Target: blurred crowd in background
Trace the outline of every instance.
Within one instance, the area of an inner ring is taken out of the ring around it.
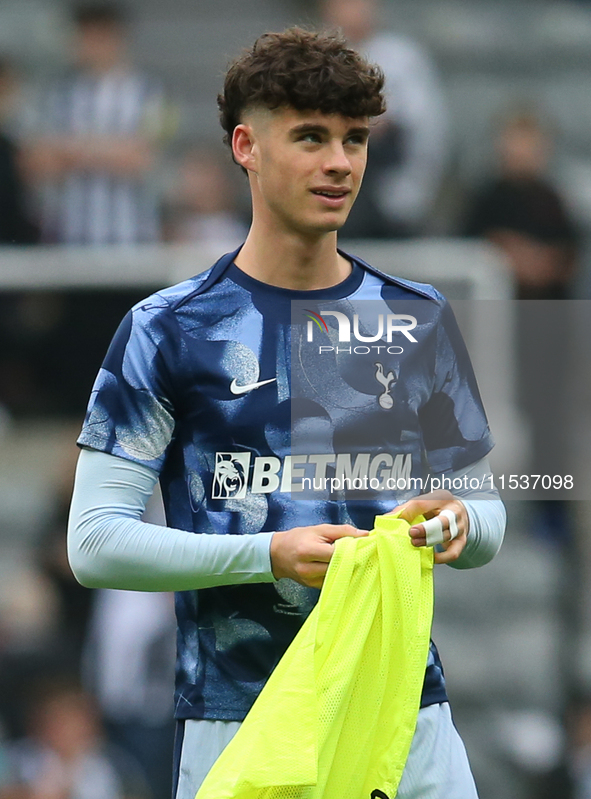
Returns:
[[[56,0],[4,0],[0,5],[0,275],[4,248],[64,246],[202,245],[225,253],[243,242],[249,224],[248,186],[223,145],[216,124],[215,100],[226,62],[262,32],[296,23],[341,29],[351,43],[383,67],[389,110],[373,127],[365,182],[341,237],[387,241],[431,237],[480,238],[498,248],[513,279],[517,300],[586,300],[589,294],[591,201],[591,6],[565,0],[513,3],[347,0],[254,1],[156,0],[70,4]],[[43,436],[42,418],[66,423],[68,446],[58,447],[50,468],[60,475],[43,521],[26,539],[17,573],[0,562],[0,799],[164,799],[170,791],[174,622],[171,596],[84,589],[73,580],[65,556],[65,529],[75,458],[75,436],[93,380],[114,329],[128,308],[147,293],[141,287],[122,291],[0,290],[0,431],[29,424]],[[591,702],[582,685],[571,685],[550,722],[522,716],[514,740],[532,735],[532,745],[506,764],[518,776],[500,799],[591,799]],[[550,532],[555,561],[572,544],[577,515],[563,503],[549,503],[536,512],[539,530]],[[535,364],[526,380],[543,394],[551,377]],[[11,530],[0,530],[0,552],[16,549]]]
[[[199,55],[190,80],[183,69],[165,68],[173,41],[169,18],[162,22],[165,39],[158,47],[164,68],[139,66],[147,54],[133,35],[148,18],[157,29],[158,3],[66,6],[54,1],[47,6],[62,23],[60,60],[55,53],[44,65],[23,58],[14,44],[0,42],[0,242],[7,245],[138,245],[160,242],[204,244],[226,250],[242,242],[249,220],[248,191],[242,175],[232,164],[215,127],[215,95],[224,62],[213,62],[203,88],[198,84],[205,68]],[[387,77],[388,111],[373,128],[370,158],[362,190],[342,234],[343,238],[385,240],[435,235],[484,237],[501,248],[516,279],[519,298],[551,299],[586,295],[583,238],[590,221],[584,217],[591,184],[566,180],[574,162],[561,151],[562,121],[524,88],[511,88],[496,102],[477,109],[459,126],[453,100],[446,94],[445,75],[425,45],[395,28],[397,2],[380,6],[372,0],[326,0],[283,10],[285,20],[341,29],[353,44],[382,66]],[[13,413],[77,411],[106,338],[124,312],[139,296],[137,291],[114,297],[28,293],[0,300],[0,402]],[[465,124],[487,131],[478,142],[479,169],[473,167],[460,139],[468,139]],[[101,321],[92,343],[79,344],[79,332],[91,312]],[[226,45],[225,59],[252,39]],[[199,6],[191,14],[192,22],[199,26]],[[210,105],[203,121],[198,116],[204,103]],[[390,25],[384,25],[385,12],[390,12]],[[214,83],[207,99],[200,97]],[[264,3],[256,16],[264,18]]]

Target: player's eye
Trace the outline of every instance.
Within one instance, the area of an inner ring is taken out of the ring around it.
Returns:
[[[346,143],[361,146],[366,143],[367,137],[363,134],[354,134],[346,138]]]
[[[309,131],[311,132],[302,133],[298,140],[313,143],[321,143],[321,137],[319,133]]]

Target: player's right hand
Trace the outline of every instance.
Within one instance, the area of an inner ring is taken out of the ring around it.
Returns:
[[[337,539],[348,536],[359,537],[368,535],[368,531],[358,529],[350,525],[321,524],[321,525],[293,528],[289,530],[275,533],[271,539],[270,552],[273,575],[278,579],[288,577],[308,587],[321,588],[334,550],[334,543]]]

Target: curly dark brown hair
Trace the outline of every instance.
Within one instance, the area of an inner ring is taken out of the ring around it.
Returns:
[[[336,33],[313,32],[297,27],[292,27],[280,33],[266,33],[258,38],[253,46],[231,64],[226,74],[223,93],[217,97],[221,124],[225,132],[224,142],[230,146],[234,129],[241,121],[242,115],[247,108],[262,106],[272,110],[282,107],[291,107],[299,111],[317,111],[327,114],[336,113],[353,118],[380,116],[385,111],[384,76],[379,66],[367,63],[358,52],[349,48],[345,40]]]

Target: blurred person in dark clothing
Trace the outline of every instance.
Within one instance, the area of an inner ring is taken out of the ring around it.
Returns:
[[[578,240],[577,232],[563,200],[546,175],[552,147],[549,135],[535,115],[526,111],[509,116],[498,135],[496,147],[499,164],[499,174],[490,180],[478,191],[470,202],[464,226],[465,235],[487,238],[502,249],[515,276],[518,299],[566,299],[575,268]]]
[[[154,799],[169,799],[172,792],[172,762],[175,729],[173,696],[170,687],[174,677],[176,629],[173,594],[160,592],[86,589],[93,594],[93,604],[83,661],[83,675],[85,683],[97,700],[109,739],[118,747],[128,752],[141,767],[148,780]],[[157,487],[148,503],[142,520],[162,526],[166,524],[161,492]]]
[[[8,768],[4,777],[4,785],[0,785],[0,797],[18,797],[22,799],[149,799],[150,791],[134,761],[125,753],[119,751],[105,742],[99,715],[90,696],[73,683],[57,683],[33,692],[29,699],[29,733],[25,738],[14,743],[8,750]]]
[[[577,695],[570,701],[565,715],[566,747],[560,764],[545,774],[532,786],[531,799],[591,799],[591,695],[584,693]]]
[[[16,89],[16,80],[11,65],[7,60],[0,57],[0,244],[14,245],[33,244],[38,240],[38,232],[30,217],[27,207],[26,193],[21,170],[19,148],[7,131],[5,123]]]
[[[591,696],[578,697],[580,698],[571,704],[567,718],[568,735],[570,744],[567,756],[567,768],[573,787],[573,799],[591,799]]]
[[[61,657],[67,662],[73,672],[77,672],[80,667],[83,646],[92,609],[95,592],[79,585],[73,576],[67,560],[66,545],[66,534],[69,504],[64,494],[60,494],[56,499],[56,503],[42,534],[37,555],[38,565],[44,576],[50,583],[56,598],[57,608],[56,632],[54,638],[54,643],[59,649]]]
[[[508,114],[495,140],[499,172],[477,192],[469,205],[464,226],[465,235],[486,238],[500,248],[515,279],[515,297],[519,300],[555,301],[568,299],[570,283],[575,271],[579,244],[577,231],[563,200],[547,175],[552,148],[551,137],[536,114],[526,110]],[[516,320],[517,384],[518,401],[529,423],[532,437],[529,466],[530,474],[559,475],[570,473],[572,465],[567,453],[569,410],[567,393],[559,389],[567,383],[571,316],[566,303],[544,302],[520,302]],[[567,503],[547,499],[547,492],[539,489],[539,500],[533,507],[532,531],[550,543],[564,543],[570,541],[572,530]]]
[[[12,246],[33,244],[38,241],[38,231],[29,214],[26,191],[21,168],[19,147],[10,134],[8,121],[17,91],[17,81],[10,61],[0,57],[0,245]],[[4,405],[12,393],[27,392],[31,381],[23,345],[19,335],[24,295],[18,294],[0,294],[0,415],[5,416]],[[15,339],[15,347],[8,345]]]
[[[117,4],[101,2],[75,6],[74,67],[47,87],[29,115],[24,161],[31,186],[37,190],[42,242],[69,245],[130,245],[153,242],[160,239],[159,207],[153,183],[158,154],[169,120],[161,83],[132,66],[127,51],[127,21],[125,11]],[[143,295],[138,291],[79,292],[29,295],[22,334],[14,347],[27,347],[28,369],[0,385],[0,395],[15,414],[46,412],[72,414],[80,412],[100,358],[123,312]]]
[[[381,4],[378,0],[320,0],[320,13],[326,25],[339,28],[354,47],[384,70],[387,111],[373,126],[368,161],[362,186],[348,219],[340,232],[344,238],[388,238],[418,235],[424,232],[437,197],[448,154],[448,124],[446,103],[435,66],[427,52],[415,41],[400,34],[385,30],[380,20]]]
[[[64,435],[62,453],[57,446],[54,452],[54,467],[56,478],[52,502],[44,517],[44,522],[38,536],[34,554],[34,564],[50,587],[55,598],[55,625],[51,643],[59,658],[62,670],[72,674],[80,674],[83,649],[86,640],[96,592],[80,585],[74,577],[67,559],[66,540],[67,523],[71,490],[74,478],[77,451],[66,444],[68,437]]]
[[[84,681],[97,700],[109,740],[119,748],[128,752],[141,767],[148,780],[154,799],[169,799],[172,792],[172,763],[175,728],[173,695],[170,687],[174,678],[176,628],[173,595],[158,592],[105,590],[94,591],[93,613],[90,621],[83,670]]]
[[[159,238],[157,201],[150,183],[165,125],[166,106],[161,85],[131,66],[127,52],[125,13],[117,4],[93,3],[76,7],[74,12],[75,32],[75,66],[45,91],[34,116],[27,154],[28,172],[40,191],[43,240],[52,243],[81,244],[130,244],[154,241]]]
[[[249,227],[241,216],[236,198],[238,187],[234,185],[233,177],[226,168],[220,154],[210,148],[195,147],[188,148],[180,162],[176,181],[169,191],[164,210],[166,240],[182,243],[197,243],[217,249],[238,247],[246,237]]]

